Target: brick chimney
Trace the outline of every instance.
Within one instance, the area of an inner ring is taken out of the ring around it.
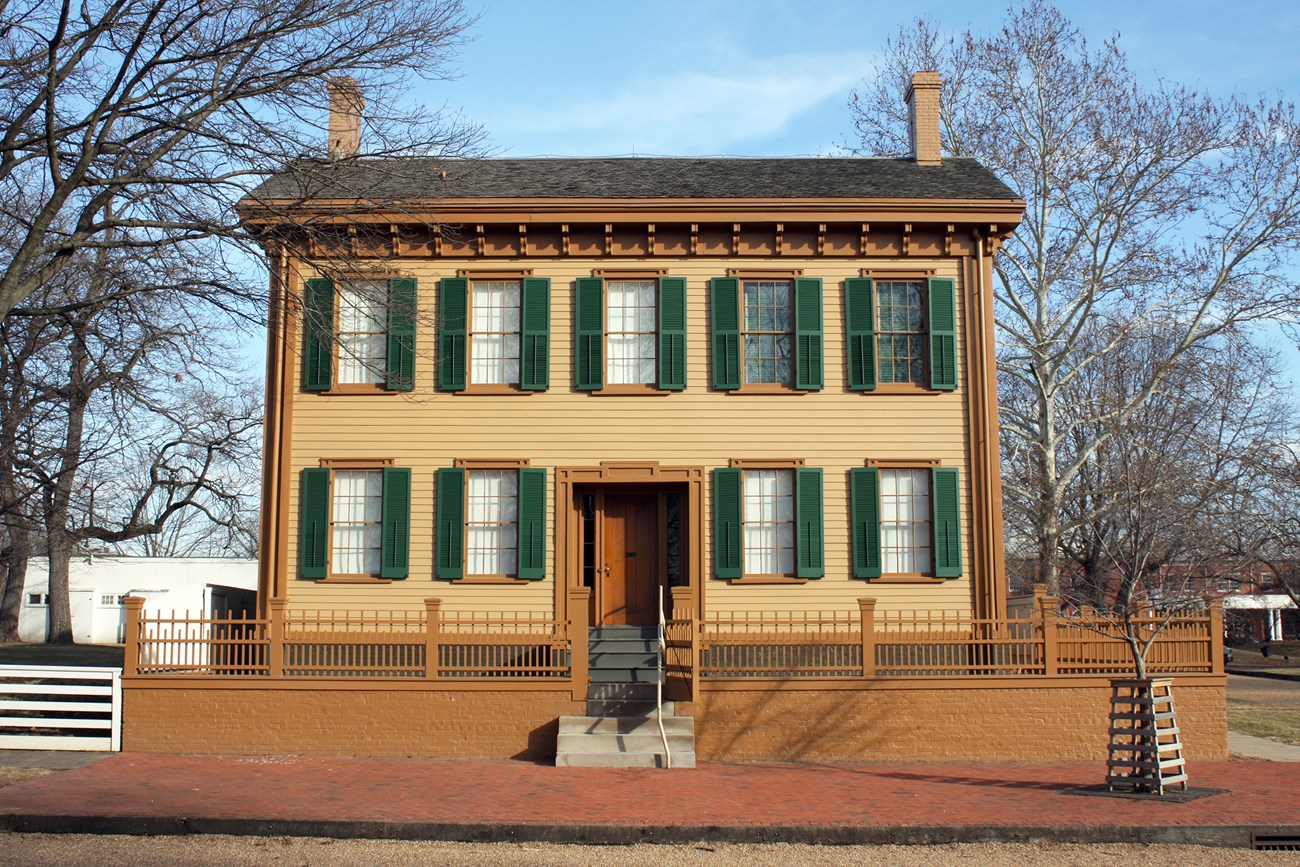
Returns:
[[[361,140],[361,120],[365,105],[361,91],[355,79],[349,75],[330,79],[328,83],[329,104],[328,153],[331,160],[355,156],[360,152]]]
[[[940,131],[940,96],[941,78],[938,72],[922,71],[914,74],[905,96],[909,111],[909,127],[911,155],[919,165],[931,165],[936,166],[941,164]]]

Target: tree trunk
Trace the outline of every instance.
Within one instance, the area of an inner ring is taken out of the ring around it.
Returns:
[[[73,548],[72,540],[66,532],[51,527],[49,533],[49,596],[47,641],[52,644],[75,644],[71,620],[69,582],[69,566]]]
[[[29,543],[26,531],[10,528],[11,545],[4,556],[6,571],[6,581],[3,594],[0,598],[0,641],[19,641],[19,612],[23,596],[29,553]]]

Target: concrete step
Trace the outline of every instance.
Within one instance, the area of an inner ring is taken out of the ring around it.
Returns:
[[[622,734],[612,733],[594,734],[578,733],[557,735],[557,751],[568,754],[577,752],[596,753],[653,752],[662,751],[663,739],[656,733]],[[666,733],[670,749],[675,754],[694,751],[694,735],[690,733]]]
[[[611,682],[589,683],[588,700],[619,701],[648,701],[652,703],[656,700],[657,692],[655,683],[629,682],[623,683]]]
[[[640,767],[667,768],[667,761],[664,755],[654,752],[587,753],[578,753],[557,754],[556,767]],[[691,769],[697,767],[694,751],[679,754],[675,752],[671,755],[672,769]]]
[[[641,717],[652,716],[656,711],[656,705],[653,699],[647,701],[619,699],[612,700],[588,699],[586,708],[588,715],[595,717]],[[663,712],[666,717],[673,715],[675,709],[673,701],[663,701]]]
[[[626,668],[647,669],[658,670],[658,658],[657,653],[637,650],[627,651],[620,650],[615,652],[592,652],[589,658],[589,669]]]
[[[652,734],[659,738],[658,719],[653,714],[646,716],[624,717],[582,716],[562,716],[559,721],[559,735],[606,734],[633,735]],[[694,736],[694,718],[687,716],[678,716],[665,713],[662,719],[664,730],[669,736],[676,735]]]
[[[591,683],[628,684],[654,684],[660,681],[660,673],[654,668],[592,668],[588,671]]]

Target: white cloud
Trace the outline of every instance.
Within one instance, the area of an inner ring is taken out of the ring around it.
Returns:
[[[497,142],[523,142],[529,153],[545,152],[569,155],[601,155],[631,153],[679,155],[729,153],[746,153],[745,143],[760,142],[787,129],[799,116],[831,97],[842,101],[868,68],[868,54],[845,53],[768,57],[760,64],[751,58],[745,68],[720,72],[689,72],[651,78],[644,75],[614,83],[618,90],[607,97],[569,104],[537,104],[512,109],[500,117],[485,119]]]

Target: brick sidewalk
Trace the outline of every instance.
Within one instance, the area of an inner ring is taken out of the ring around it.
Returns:
[[[196,832],[461,839],[526,839],[589,842],[689,839],[848,842],[1056,839],[1188,842],[1248,845],[1251,830],[1300,836],[1300,798],[1294,764],[1247,761],[1195,763],[1189,767],[1194,787],[1228,789],[1228,793],[1184,803],[1073,795],[1066,790],[1097,785],[1105,775],[1102,764],[926,764],[814,765],[704,764],[695,770],[557,768],[520,761],[291,757],[209,757],[121,754],[94,764],[0,790],[0,829],[180,834]]]

